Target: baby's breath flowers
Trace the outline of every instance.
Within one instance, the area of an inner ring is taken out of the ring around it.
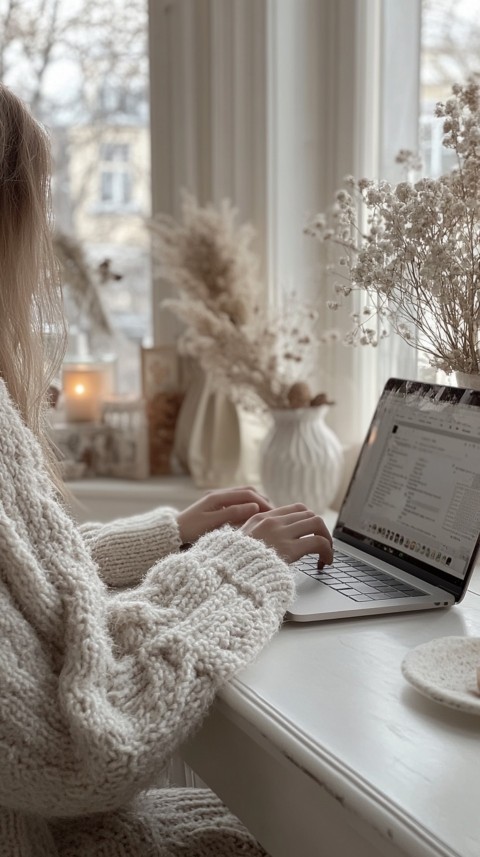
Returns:
[[[315,311],[302,304],[291,294],[286,312],[270,312],[263,303],[258,260],[252,248],[255,232],[249,224],[235,225],[236,211],[227,200],[218,208],[211,205],[201,208],[192,196],[184,194],[181,223],[169,217],[156,218],[151,224],[153,251],[161,276],[175,288],[176,296],[163,302],[185,325],[179,346],[181,351],[197,360],[214,386],[224,391],[236,402],[251,410],[302,407],[327,401],[326,395],[311,393],[304,381],[316,348],[319,343],[313,332],[317,318]]]
[[[465,85],[453,85],[451,98],[436,106],[436,115],[443,118],[443,145],[456,153],[456,166],[451,172],[436,179],[422,178],[415,182],[403,181],[396,185],[346,177],[344,189],[338,190],[329,216],[316,215],[305,229],[306,233],[335,246],[335,297],[327,303],[335,311],[354,290],[363,292],[366,305],[352,316],[353,326],[344,339],[347,344],[377,345],[380,339],[386,336],[389,324],[403,340],[426,353],[432,366],[448,372],[480,373],[480,77],[474,74]],[[418,170],[418,163],[412,153],[402,150],[396,158],[410,171]]]

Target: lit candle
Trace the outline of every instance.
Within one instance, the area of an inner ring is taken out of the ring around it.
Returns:
[[[66,419],[70,422],[86,421],[93,422],[100,420],[101,415],[102,400],[111,392],[110,385],[110,368],[109,364],[93,363],[70,364],[66,363],[63,365],[62,388]]]

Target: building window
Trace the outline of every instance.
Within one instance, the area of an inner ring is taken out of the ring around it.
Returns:
[[[110,210],[114,209],[121,213],[122,208],[127,207],[132,203],[132,182],[129,164],[129,144],[107,143],[100,146],[100,203]]]
[[[100,148],[100,157],[101,161],[116,162],[128,162],[130,157],[130,152],[128,144],[122,143],[103,143]]]
[[[120,209],[125,206],[128,206],[131,201],[131,182],[129,173],[124,171],[114,171],[102,170],[100,177],[100,198],[102,203],[107,204],[109,208]]]

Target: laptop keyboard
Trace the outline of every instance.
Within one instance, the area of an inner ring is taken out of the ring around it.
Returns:
[[[362,561],[335,550],[333,565],[325,567],[322,571],[318,569],[318,556],[309,554],[294,564],[296,568],[356,602],[363,602],[379,600],[387,600],[415,596],[425,596],[426,593],[408,584],[398,580],[384,571],[378,570]]]

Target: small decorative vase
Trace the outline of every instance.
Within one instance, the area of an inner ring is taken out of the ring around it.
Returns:
[[[470,374],[457,371],[455,373],[457,385],[458,387],[474,389],[475,390],[480,390],[480,373]]]
[[[260,485],[260,449],[269,427],[264,418],[248,412],[236,405],[224,393],[213,388],[205,374],[199,370],[194,375],[192,384],[184,400],[177,424],[174,451],[178,460],[190,474],[196,486],[202,488],[216,488],[247,484]]]
[[[286,505],[297,502],[301,502],[318,514],[323,514],[335,496],[342,476],[343,454],[341,443],[324,421],[329,406],[282,409],[272,411],[273,424],[262,449],[260,470],[263,487],[271,502],[277,505]]]

